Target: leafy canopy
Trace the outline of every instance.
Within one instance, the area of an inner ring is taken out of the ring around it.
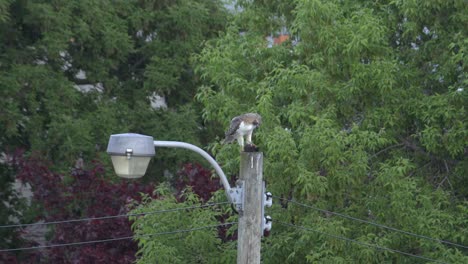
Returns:
[[[265,154],[264,172],[269,190],[278,196],[297,199],[327,209],[374,221],[401,229],[462,244],[466,242],[466,214],[468,148],[466,56],[466,5],[461,1],[385,1],[376,3],[369,1],[341,1],[300,0],[284,2],[241,1],[244,9],[221,37],[208,43],[200,55],[196,55],[197,71],[205,82],[196,97],[204,105],[203,116],[206,120],[220,123],[227,128],[230,117],[249,111],[259,112],[265,121],[254,137]],[[275,224],[271,235],[263,246],[264,263],[315,263],[382,262],[415,263],[416,259],[398,254],[374,250],[321,235]],[[295,206],[282,204],[284,208],[276,207],[271,214],[273,218],[313,228],[317,230],[444,261],[467,262],[466,251],[326,215]],[[233,146],[222,146],[214,142],[211,146],[218,159],[230,173],[237,173],[238,155]],[[269,48],[265,36],[270,35],[274,37],[285,31],[289,33],[289,41]]]
[[[53,162],[55,169],[65,172],[80,156],[87,160],[98,159],[108,163],[108,159],[98,155],[104,152],[110,133],[134,132],[152,135],[159,139],[182,140],[200,145],[204,138],[199,128],[201,121],[197,114],[200,106],[193,103],[191,99],[195,92],[197,81],[194,77],[189,55],[200,50],[203,41],[213,37],[223,28],[226,17],[224,9],[218,1],[198,0],[164,1],[97,1],[93,0],[53,1],[1,1],[0,2],[0,55],[0,102],[3,106],[0,116],[0,146],[4,149],[24,148],[29,152],[37,152]],[[159,95],[167,99],[168,108],[151,109],[149,96]],[[170,169],[177,165],[173,155],[161,160]],[[189,155],[181,155],[178,160],[185,162],[192,159]]]

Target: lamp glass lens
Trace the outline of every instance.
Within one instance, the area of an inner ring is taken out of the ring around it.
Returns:
[[[138,178],[143,177],[145,173],[149,163],[151,157],[136,157],[134,156],[129,159],[125,156],[111,156],[112,162],[116,173],[119,177],[128,178]]]

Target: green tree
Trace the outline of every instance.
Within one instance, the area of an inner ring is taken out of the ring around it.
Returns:
[[[163,183],[157,190],[158,199],[144,198],[142,203],[131,212],[137,214],[143,214],[149,212],[169,210],[168,212],[157,214],[148,214],[142,217],[130,217],[134,222],[132,227],[139,246],[137,263],[154,263],[158,262],[171,263],[235,263],[236,251],[236,242],[225,243],[220,235],[221,224],[220,220],[232,210],[226,205],[221,205],[201,208],[202,204],[199,198],[190,188],[186,189],[182,195],[177,197],[173,194],[172,188]],[[214,202],[225,201],[224,191],[220,191],[209,201]],[[235,225],[226,225],[230,233],[235,232]],[[183,197],[183,203],[179,199]]]
[[[218,35],[225,25],[226,12],[220,1],[204,0],[141,0],[122,1],[100,0],[62,0],[54,1],[32,0],[0,0],[0,126],[0,157],[17,149],[25,150],[27,156],[37,156],[50,162],[48,170],[68,176],[70,167],[77,166],[84,160],[84,166],[90,169],[90,160],[97,160],[108,165],[108,171],[113,175],[109,157],[104,154],[109,136],[114,133],[134,132],[152,135],[161,140],[179,140],[201,145],[211,131],[204,128],[200,113],[201,104],[192,101],[199,80],[195,77],[189,55],[201,50],[203,42]],[[173,170],[180,164],[196,158],[185,152],[161,150],[162,154],[147,179],[161,180],[165,169]],[[10,187],[15,175],[8,166],[0,163],[1,202],[17,203]],[[150,107],[150,97],[157,94],[166,98],[167,108],[154,109]],[[9,224],[8,216],[14,216],[19,208],[1,208],[1,224]],[[2,231],[2,246],[15,234]],[[65,176],[63,183],[68,184],[73,180]]]
[[[240,1],[243,9],[234,19],[228,31],[215,41],[209,41],[200,55],[195,56],[197,72],[205,82],[196,97],[204,105],[203,116],[207,121],[221,124],[227,128],[231,116],[255,110],[263,116],[264,123],[253,139],[265,153],[264,174],[268,183],[268,190],[287,199],[293,198],[318,207],[391,226],[423,235],[464,244],[468,235],[466,228],[468,157],[468,128],[466,108],[468,100],[466,64],[467,32],[466,1],[337,1],[300,0],[296,1]],[[263,245],[263,263],[380,263],[384,262],[425,263],[421,260],[383,250],[377,250],[316,233],[275,224],[272,232]],[[282,202],[270,214],[277,220],[356,240],[442,261],[460,263],[468,261],[466,249],[409,236]],[[238,147],[220,145],[218,140],[211,142],[211,149],[228,173],[235,174],[238,168]],[[290,41],[269,48],[265,37],[285,29],[289,32]]]
[[[23,215],[26,202],[17,191],[13,187],[15,172],[13,168],[3,160],[0,164],[0,173],[4,176],[0,178],[0,199],[3,203],[0,203],[0,222],[3,225],[12,225],[23,219],[24,219]],[[0,248],[11,248],[20,245],[20,240],[18,236],[18,230],[11,228],[0,228]],[[7,261],[9,255],[5,253],[0,253],[0,261]]]
[[[109,134],[129,131],[153,135],[160,139],[183,140],[198,144],[203,140],[202,125],[197,110],[200,106],[193,103],[191,99],[195,93],[197,80],[194,76],[188,54],[199,51],[204,41],[215,36],[224,27],[225,11],[219,1],[197,0],[163,1],[41,1],[30,0],[26,1],[0,1],[0,96],[0,102],[3,106],[0,115],[0,149],[21,147],[30,152],[37,152],[51,161],[58,170],[65,171],[81,156],[86,161],[94,159],[110,160],[99,156],[105,150]],[[151,109],[149,96],[156,95],[167,97],[168,109]],[[174,156],[169,155],[164,161],[167,169],[176,164]],[[190,156],[184,154],[179,162],[187,161]]]

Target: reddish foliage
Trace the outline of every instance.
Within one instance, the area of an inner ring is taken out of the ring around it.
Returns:
[[[182,194],[183,190],[189,186],[192,188],[193,192],[199,196],[202,202],[206,202],[212,197],[213,193],[217,191],[221,188],[220,179],[217,175],[212,178],[213,172],[205,168],[198,164],[186,163],[178,173],[178,178],[176,183],[176,187],[178,194],[178,198],[181,202],[183,199]],[[224,241],[237,240],[237,234],[232,235],[227,235],[227,231],[229,227],[218,227],[218,233],[219,237]],[[221,223],[225,223],[229,215],[223,215],[217,218]]]
[[[220,189],[220,181],[219,177],[212,177],[212,172],[198,164],[186,163],[178,173],[178,178],[176,183],[176,187],[179,195],[179,199],[182,199],[181,195],[183,190],[188,186],[190,186],[195,194],[197,194],[203,202],[207,201],[212,197],[213,193]]]
[[[141,193],[153,194],[154,186],[133,181],[123,180],[118,183],[111,183],[103,178],[104,168],[98,163],[94,162],[90,170],[73,169],[68,178],[50,171],[44,162],[36,158],[23,159],[16,157],[11,162],[18,170],[17,178],[32,185],[34,197],[34,202],[39,202],[43,209],[38,218],[50,221],[106,216],[124,214],[128,212],[127,203],[133,199],[138,201]],[[51,248],[42,252],[49,263],[134,263],[137,244],[131,239],[110,242]],[[54,231],[49,243],[58,244],[106,239],[133,236],[127,216],[109,219],[66,223],[54,225]]]
[[[153,194],[154,186],[141,184],[140,182],[124,180],[118,183],[111,183],[104,178],[104,169],[98,162],[93,162],[90,170],[73,169],[67,177],[51,172],[48,164],[37,158],[23,159],[24,153],[20,152],[10,157],[9,163],[17,169],[17,178],[33,187],[33,203],[37,202],[43,207],[36,220],[54,221],[106,216],[124,214],[128,212],[127,203],[132,200],[140,201],[140,193]],[[29,251],[22,255],[23,263],[38,263],[44,261],[51,263],[133,263],[138,248],[136,243],[130,239],[101,243],[96,243],[74,246],[57,247],[39,251]],[[131,224],[125,216],[118,218],[65,223],[53,225],[53,234],[48,243],[57,244],[79,242],[132,236]],[[212,172],[198,164],[185,164],[179,172],[176,184],[179,200],[183,202],[182,191],[189,185],[198,196],[202,202],[206,202],[212,197],[213,193],[221,188],[219,178],[212,176]],[[237,239],[226,235],[227,227],[219,227],[219,235],[224,241]],[[13,255],[0,256],[0,261],[9,259],[9,263],[19,263]],[[219,222],[225,222],[228,215],[219,217]]]

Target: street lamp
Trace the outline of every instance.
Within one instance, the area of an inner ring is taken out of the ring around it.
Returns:
[[[113,166],[116,173],[119,177],[128,178],[139,178],[145,175],[151,157],[155,156],[155,147],[183,148],[191,150],[203,156],[214,168],[220,178],[225,190],[229,201],[235,204],[238,210],[242,210],[242,187],[231,188],[227,179],[227,178],[221,168],[217,163],[207,152],[196,146],[188,143],[175,141],[154,141],[153,137],[134,133],[124,133],[111,135],[108,144],[107,153],[111,155]]]
[[[261,236],[263,235],[263,230],[271,230],[271,217],[268,216],[264,217],[264,206],[271,206],[271,193],[265,193],[265,186],[262,179],[263,175],[263,153],[253,152],[241,152],[239,180],[236,188],[231,188],[223,171],[213,158],[203,150],[196,146],[185,142],[169,141],[154,141],[153,137],[137,134],[128,133],[111,135],[107,149],[107,153],[111,155],[113,166],[118,176],[126,178],[138,178],[144,176],[150,160],[155,154],[155,147],[185,148],[194,151],[201,155],[213,166],[221,180],[227,195],[229,201],[235,206],[239,213],[238,234],[238,246],[237,263],[245,264],[248,263],[260,263]]]
[[[111,159],[116,173],[119,177],[128,178],[139,178],[145,175],[151,157],[155,156],[155,150],[153,144],[153,137],[136,134],[127,133],[123,134],[111,135],[107,149],[107,153],[111,155]]]

